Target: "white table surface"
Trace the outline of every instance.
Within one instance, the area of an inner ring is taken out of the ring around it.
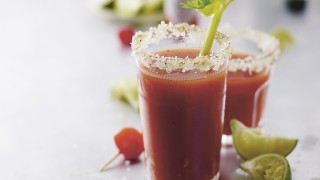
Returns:
[[[101,165],[118,152],[113,142],[113,137],[123,126],[133,126],[139,128],[139,114],[129,107],[111,99],[109,93],[112,83],[117,79],[135,75],[134,61],[130,54],[130,49],[123,48],[117,39],[117,31],[122,23],[111,23],[99,8],[99,2],[94,0],[0,0],[0,180],[7,180],[126,180],[144,180],[144,164],[141,156],[141,162],[131,165],[126,164],[122,158],[117,159],[106,173],[97,173]],[[299,138],[299,143],[294,152],[288,156],[294,179],[301,180],[320,180],[320,102],[320,47],[320,1],[309,0],[306,11],[298,16],[290,13],[284,8],[284,1],[274,0],[235,0],[224,16],[223,21],[240,26],[250,26],[257,29],[268,31],[273,27],[280,26],[288,28],[295,36],[295,45],[284,54],[278,63],[272,79],[265,115],[265,131],[272,134]],[[201,25],[207,24],[205,19]]]

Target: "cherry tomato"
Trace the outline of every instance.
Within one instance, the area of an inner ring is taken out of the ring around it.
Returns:
[[[123,27],[119,29],[119,33],[118,34],[120,40],[124,46],[130,46],[131,44],[132,38],[134,34],[134,30],[133,27],[129,26],[125,26],[127,27]]]
[[[143,141],[143,137],[141,133],[137,130],[133,128],[129,127],[125,128],[123,128],[120,132],[115,135],[114,139],[115,143],[119,150],[117,154],[110,159],[100,170],[100,172],[102,172],[121,154],[123,154],[126,160],[133,160],[137,159],[144,150]]]
[[[126,127],[128,128],[123,128],[114,138],[115,143],[118,148],[120,153],[124,155],[126,160],[130,160],[137,159],[144,150],[143,143],[143,138],[141,133],[135,129],[134,128]]]

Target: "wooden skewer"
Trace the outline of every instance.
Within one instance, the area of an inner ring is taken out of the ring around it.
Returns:
[[[113,156],[100,170],[99,172],[104,172],[102,171],[106,170],[107,167],[122,153],[119,152]]]

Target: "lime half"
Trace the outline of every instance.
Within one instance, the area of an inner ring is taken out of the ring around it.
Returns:
[[[250,160],[244,162],[240,164],[240,168],[244,171],[250,174],[254,180],[291,180],[291,170],[288,162],[285,157],[282,156],[277,154],[269,153],[267,154],[261,155],[254,158]]]
[[[249,128],[244,125],[240,121],[233,119],[230,124],[232,132],[233,144],[238,154],[244,159],[250,159],[262,154],[269,153],[274,153],[286,156],[291,153],[296,146],[299,139],[291,139],[289,138],[272,136],[264,134],[259,130],[254,128]]]

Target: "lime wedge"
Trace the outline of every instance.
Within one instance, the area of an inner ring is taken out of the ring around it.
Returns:
[[[264,134],[259,130],[254,128],[249,128],[244,125],[240,121],[233,119],[230,123],[232,132],[233,144],[238,154],[244,159],[250,159],[262,154],[269,153],[274,153],[286,156],[291,153],[296,146],[299,139],[291,139],[289,138],[272,136]]]
[[[280,44],[280,48],[282,52],[283,52],[294,43],[294,39],[292,35],[287,29],[279,27],[272,29],[270,33],[272,35],[278,39]]]
[[[115,3],[115,11],[120,17],[125,18],[127,19],[132,18],[136,16],[142,11],[144,4],[144,0],[116,0]]]
[[[129,77],[131,78],[126,78],[120,79],[114,82],[111,89],[111,97],[128,104],[136,110],[139,110],[139,106],[138,89],[137,82],[136,78],[133,78]]]
[[[250,174],[254,180],[291,180],[291,170],[288,162],[285,157],[282,156],[277,154],[269,153],[267,154],[261,155],[254,158],[250,160],[244,162],[240,164],[240,168],[244,171]]]

